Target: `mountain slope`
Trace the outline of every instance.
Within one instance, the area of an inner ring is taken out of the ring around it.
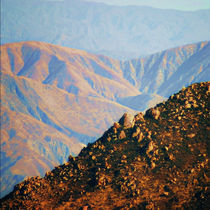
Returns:
[[[123,72],[124,78],[128,80],[131,84],[144,94],[146,99],[152,95],[158,99],[160,95],[164,98],[167,98],[175,92],[182,88],[183,86],[187,86],[195,82],[210,81],[210,42],[200,42],[200,43],[188,45],[177,48],[170,49],[159,53],[154,54],[145,58],[137,59],[121,62],[121,68]],[[128,106],[139,110],[139,100],[136,100],[136,96],[130,98],[130,102],[123,98],[118,101],[120,101]],[[139,96],[139,98],[144,100],[142,95]]]
[[[201,73],[198,77],[198,75],[202,70],[207,76],[210,70],[209,66],[210,44],[209,42],[202,42],[193,44],[171,49],[154,54],[145,58],[129,60],[121,63],[121,67],[123,71],[124,75],[126,79],[143,93],[157,93],[168,98],[174,91],[178,90],[183,87],[171,81],[175,81],[184,84],[191,83],[199,77],[203,79],[205,79]],[[170,85],[174,86],[172,90],[169,88],[166,93],[166,87]]]
[[[69,154],[77,155],[84,145],[95,140],[115,121],[126,111],[135,114],[136,110],[143,111],[168,97],[181,87],[191,84],[193,76],[196,82],[209,80],[209,63],[210,59],[209,42],[204,42],[173,49],[153,55],[144,59],[138,59],[124,62],[112,59],[108,57],[91,54],[84,51],[62,47],[40,42],[21,42],[1,46],[1,121],[5,122],[2,126],[4,140],[1,145],[2,150],[1,156],[6,164],[2,163],[2,196],[12,190],[12,186],[27,176],[42,175],[54,166],[63,162]],[[160,81],[159,73],[164,71],[164,79]],[[154,85],[163,95],[157,95]],[[39,160],[39,164],[33,161],[35,159]],[[17,144],[22,145],[17,148]]]
[[[51,208],[78,209],[81,207],[87,208],[120,209],[137,208],[141,209],[156,208],[185,208],[208,209],[208,165],[209,153],[208,149],[209,145],[208,141],[209,131],[209,102],[210,82],[194,84],[187,88],[183,88],[180,92],[170,97],[170,99],[147,111],[144,116],[141,112],[135,116],[126,114],[106,132],[100,139],[84,148],[76,158],[70,156],[68,162],[47,173],[44,178],[36,177],[30,178],[15,186],[14,191],[1,200],[1,207],[6,208]]]
[[[210,26],[210,16],[209,10],[205,10],[190,12],[171,10],[164,10],[147,7],[135,6],[127,6],[121,7],[77,0],[54,1],[42,0],[18,0],[2,0],[2,13],[1,40],[3,44],[14,42],[35,40],[55,44],[102,54],[106,53],[106,55],[118,58],[137,58],[140,56],[158,52],[170,48],[205,40],[209,40],[210,34],[209,30]]]
[[[42,43],[31,42],[29,43],[21,43],[1,46],[1,128],[3,137],[1,143],[1,196],[10,192],[15,184],[24,179],[23,177],[39,175],[43,176],[45,172],[54,166],[60,164],[66,160],[69,154],[76,156],[86,144],[94,140],[101,135],[103,131],[126,111],[134,112],[132,110],[113,101],[113,98],[119,95],[139,94],[140,92],[133,87],[121,76],[96,59],[97,57],[78,50],[62,48]],[[107,74],[111,79],[107,79]]]
[[[92,96],[96,97],[102,95],[107,98],[112,100],[117,97],[121,97],[125,95],[134,95],[140,92],[131,85],[122,76],[119,66],[119,62],[112,59],[107,59],[111,64],[113,68],[110,68],[106,63],[102,61],[101,57],[83,51],[67,48],[57,46],[39,42],[22,42],[20,43],[3,45],[1,49],[2,57],[2,72],[13,74],[19,76],[23,76],[45,84],[54,85],[70,93],[81,96]]]

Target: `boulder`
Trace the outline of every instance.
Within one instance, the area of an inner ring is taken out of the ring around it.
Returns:
[[[117,122],[116,122],[114,123],[112,128],[114,133],[116,134],[118,129],[122,126]]]
[[[154,149],[154,145],[153,141],[150,141],[148,145],[147,153],[148,153]]]
[[[136,115],[135,114],[135,118],[134,116],[135,121],[142,120],[144,120],[143,113],[141,112]]]
[[[132,135],[133,138],[139,135],[140,131],[140,128],[138,127],[136,127],[136,129],[134,133]]]
[[[126,138],[126,135],[123,129],[120,133],[118,138],[121,140],[122,139]]]
[[[186,109],[190,109],[191,108],[191,104],[187,103],[185,106]]]
[[[141,142],[143,140],[144,136],[142,132],[140,132],[138,138],[138,142]]]
[[[119,123],[117,122],[115,122],[113,126],[113,127],[117,129],[121,127]]]
[[[125,128],[129,128],[133,127],[135,122],[134,117],[134,116],[128,113],[125,113],[119,121],[119,124],[125,127]]]
[[[159,112],[158,108],[152,108],[148,110],[147,111],[145,116],[150,118],[158,120],[156,119],[158,119],[160,115],[160,110]]]

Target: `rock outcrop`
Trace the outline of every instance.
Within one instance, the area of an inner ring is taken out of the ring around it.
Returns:
[[[134,126],[134,116],[128,113],[125,113],[121,119],[119,120],[119,124],[121,124],[125,129],[130,128]]]
[[[149,117],[157,120],[158,119],[160,115],[160,111],[157,109],[152,108],[150,109],[146,112],[146,117]]]

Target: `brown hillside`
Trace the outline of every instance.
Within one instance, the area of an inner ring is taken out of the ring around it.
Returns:
[[[128,209],[132,208],[137,209],[172,209],[179,208],[208,209],[208,188],[209,176],[208,169],[209,147],[208,141],[209,131],[209,102],[210,82],[203,83],[194,84],[187,88],[183,88],[180,92],[170,97],[168,101],[162,103],[147,111],[145,115],[140,113],[134,117],[128,114],[126,114],[106,132],[100,139],[84,148],[76,158],[70,156],[68,162],[47,173],[44,178],[36,177],[30,178],[15,186],[14,191],[0,201],[2,209],[9,208],[36,208],[47,209],[51,208],[68,209],[78,209],[89,205],[88,209]]]

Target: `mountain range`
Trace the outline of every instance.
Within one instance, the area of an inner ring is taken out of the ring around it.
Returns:
[[[18,43],[6,44],[1,46],[1,142],[1,197],[12,190],[14,185],[21,181],[26,177],[41,175],[55,166],[64,162],[70,154],[76,156],[85,145],[96,140],[114,122],[118,120],[123,113],[128,112],[132,114],[146,109],[164,100],[183,87],[196,82],[210,81],[210,42],[202,42],[168,50],[143,58],[124,61],[116,60],[105,56],[92,54],[85,51],[39,42],[22,42]]]
[[[210,37],[210,10],[187,11],[167,10],[138,6],[113,6],[100,3],[90,2],[79,0],[50,1],[48,0],[1,0],[2,7],[1,12],[2,21],[1,22],[1,44],[25,41],[39,41],[77,49],[82,49],[92,53],[103,54],[119,59],[137,58],[171,48],[206,40],[208,41]]]
[[[197,83],[185,88],[174,94],[167,100],[146,111],[145,115],[140,112],[134,116],[130,114],[126,113],[105,132],[98,140],[84,148],[76,158],[70,155],[68,161],[47,172],[43,178],[39,177],[31,177],[16,185],[11,193],[0,200],[0,208],[5,209],[124,209],[209,209],[209,172],[208,168],[209,162],[209,105],[210,82]]]

